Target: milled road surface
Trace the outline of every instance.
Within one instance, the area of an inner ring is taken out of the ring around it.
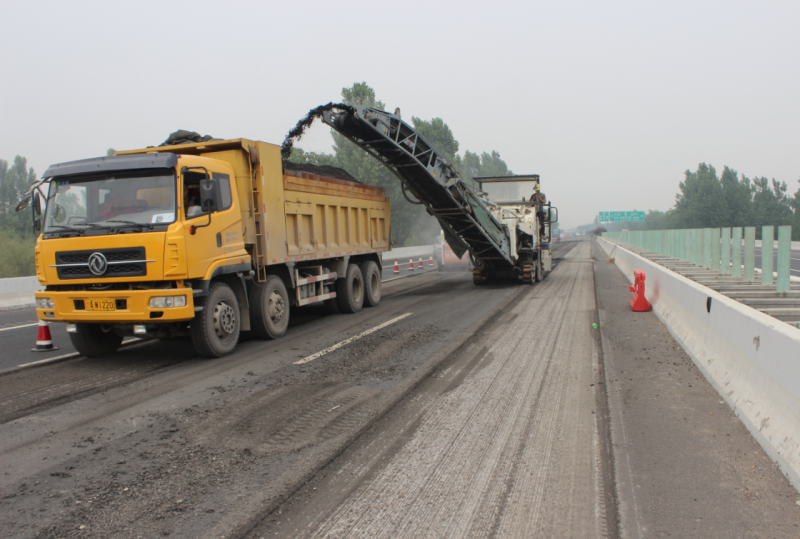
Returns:
[[[520,284],[506,282],[477,288],[466,273],[431,272],[385,284],[382,305],[353,315],[323,315],[321,310],[299,309],[287,336],[276,341],[245,341],[232,356],[215,361],[198,358],[187,340],[133,344],[109,360],[72,359],[46,366],[18,371],[0,377],[2,400],[0,411],[0,533],[9,537],[156,537],[168,533],[174,537],[215,537],[240,535],[253,527],[355,439],[367,427],[488,322],[502,315],[520,291]],[[297,361],[407,313],[411,315],[301,366]],[[524,294],[536,294],[536,287],[528,286]]]
[[[289,334],[276,341],[245,341],[228,359],[208,360],[197,357],[188,341],[133,343],[109,361],[79,358],[0,375],[0,537],[376,537],[799,537],[800,499],[652,314],[629,312],[627,284],[614,266],[591,260],[591,242],[564,242],[553,247],[557,266],[540,284],[497,283],[476,287],[467,273],[432,272],[386,283],[381,306],[352,315],[327,315],[316,309],[295,310]]]
[[[358,442],[308,484],[298,496],[253,531],[250,536],[311,537],[593,537],[616,536],[616,508],[613,504],[611,465],[597,438],[606,415],[596,413],[595,383],[598,375],[598,345],[592,326],[595,315],[593,276],[588,241],[571,250],[544,283],[519,291],[517,298]]]

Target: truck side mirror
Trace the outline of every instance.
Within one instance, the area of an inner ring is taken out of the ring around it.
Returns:
[[[218,180],[214,179],[205,179],[200,181],[200,204],[204,213],[216,212],[220,205],[219,196],[220,195],[219,190]]]
[[[549,213],[549,219],[550,223],[553,223],[558,222],[558,212],[557,208],[550,208]]]
[[[30,202],[32,198],[31,194],[29,193],[22,198],[16,207],[16,211],[18,212],[23,210],[27,207]]]
[[[36,216],[41,216],[42,212],[42,208],[41,197],[38,191],[33,194],[33,209]]]

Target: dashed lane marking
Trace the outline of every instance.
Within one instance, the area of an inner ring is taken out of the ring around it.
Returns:
[[[0,328],[0,332],[10,330],[21,328],[29,327],[38,325],[38,322],[34,323],[33,323],[15,326],[3,328]]]
[[[20,365],[9,370],[15,370],[29,367],[39,365],[56,362],[60,360],[81,356],[80,352],[75,352],[53,357],[52,357]],[[121,346],[125,346],[142,341],[141,338],[134,337],[125,339],[121,344]]]
[[[28,367],[45,363],[55,362],[55,361],[68,358],[81,356],[79,352],[75,352],[73,353],[67,354],[50,358],[48,358],[28,363],[17,366],[20,368]]]
[[[297,365],[305,364],[339,348],[392,324],[409,316],[414,313],[406,313],[397,317],[363,332],[355,336],[349,338],[321,351],[294,362]]]

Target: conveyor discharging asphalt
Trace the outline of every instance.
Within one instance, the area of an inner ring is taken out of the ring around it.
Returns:
[[[445,238],[455,254],[460,257],[468,250],[474,269],[475,281],[478,285],[494,275],[513,273],[521,277],[524,282],[538,281],[549,268],[549,239],[545,242],[539,241],[539,228],[532,208],[513,208],[496,204],[482,192],[477,192],[463,180],[454,167],[419,133],[396,114],[365,106],[330,103],[313,109],[288,135],[282,147],[284,158],[288,158],[293,142],[317,117],[377,159],[388,168],[401,180],[404,194],[410,202],[425,205],[427,212],[438,220],[444,232]],[[411,200],[406,193],[411,193],[418,201]],[[546,231],[549,237],[549,222]]]
[[[455,169],[412,127],[397,116],[381,110],[360,105],[352,106],[339,104],[326,106],[321,115],[324,122],[379,160],[401,180],[404,189],[416,197],[441,224],[448,242],[456,255],[461,257],[468,249],[474,259],[501,259],[514,266],[510,251],[509,235],[505,227],[494,218],[484,204],[466,184]]]

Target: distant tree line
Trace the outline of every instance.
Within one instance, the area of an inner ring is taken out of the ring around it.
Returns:
[[[290,159],[295,162],[334,166],[343,169],[362,182],[384,188],[391,203],[391,215],[392,242],[394,246],[406,246],[432,243],[439,230],[439,223],[426,213],[424,206],[409,203],[403,195],[400,181],[376,159],[348,140],[338,132],[332,131],[334,143],[332,154],[307,152],[294,146]],[[511,175],[512,173],[497,151],[477,153],[465,151],[462,157],[459,153],[459,144],[449,126],[439,117],[428,120],[412,117],[411,121],[418,132],[446,159],[455,167],[466,181],[471,183],[474,177]],[[342,89],[342,102],[351,105],[361,103],[366,106],[385,110],[385,104],[377,99],[374,89],[364,82]]]
[[[800,187],[790,197],[786,183],[763,177],[749,178],[725,165],[720,176],[713,166],[701,162],[696,171],[686,170],[684,181],[680,182],[674,208],[664,212],[651,210],[646,214],[644,222],[604,223],[604,227],[611,231],[626,229],[631,230],[650,230],[696,228],[713,228],[747,226],[755,226],[759,239],[762,226],[770,225],[775,226],[792,225],[792,240],[800,240]]]
[[[7,161],[0,159],[0,278],[26,276],[35,275],[34,254],[35,236],[32,230],[32,217],[30,209],[20,212],[16,212],[16,206],[36,179],[35,171],[27,166],[27,160],[23,157],[17,155],[11,164]]]

